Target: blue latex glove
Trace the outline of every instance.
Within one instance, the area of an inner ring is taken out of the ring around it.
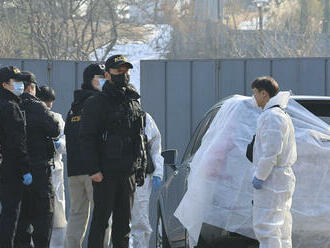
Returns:
[[[31,173],[28,173],[24,175],[23,178],[23,184],[28,185],[30,185],[32,182],[32,177]]]
[[[254,188],[258,190],[261,189],[262,189],[263,183],[264,181],[261,180],[255,177],[254,176],[252,183]]]
[[[153,179],[153,187],[156,192],[160,187],[161,185],[161,178],[157,176],[154,176]]]
[[[55,147],[56,149],[60,149],[59,148],[61,144],[60,143],[60,141],[54,141]]]

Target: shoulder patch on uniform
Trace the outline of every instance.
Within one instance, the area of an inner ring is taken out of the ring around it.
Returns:
[[[80,116],[75,116],[71,118],[71,122],[79,122],[81,120],[81,116],[79,115]]]

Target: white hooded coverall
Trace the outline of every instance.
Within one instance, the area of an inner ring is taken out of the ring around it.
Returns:
[[[59,123],[60,129],[60,133],[59,140],[60,146],[56,150],[54,158],[54,165],[55,163],[54,169],[52,166],[52,182],[55,195],[54,198],[54,205],[53,230],[50,245],[51,248],[55,248],[64,247],[64,243],[65,229],[67,224],[65,212],[65,203],[64,180],[63,176],[64,170],[64,165],[62,159],[62,154],[66,154],[66,143],[65,139],[64,130],[65,123],[63,119],[61,114],[52,112],[55,118]]]
[[[152,118],[147,112],[146,114],[146,126],[145,131],[150,149],[149,151],[153,162],[155,167],[155,170],[152,175],[147,175],[144,185],[141,187],[137,187],[135,194],[133,207],[132,211],[131,228],[131,248],[145,248],[149,247],[149,242],[152,231],[149,221],[149,201],[152,190],[153,185],[152,181],[154,176],[158,177],[162,179],[163,177],[163,166],[164,160],[161,154],[161,135],[154,120]]]
[[[257,122],[257,129],[253,155],[253,163],[256,167],[255,176],[264,182],[261,190],[254,190],[253,211],[253,226],[255,234],[260,244],[259,248],[291,248],[292,219],[290,210],[292,202],[292,197],[295,186],[295,176],[292,169],[292,165],[296,162],[297,158],[296,143],[293,124],[291,118],[284,110],[287,106],[290,96],[290,92],[279,92],[276,96],[272,97],[265,107]],[[282,108],[272,106],[278,105]]]

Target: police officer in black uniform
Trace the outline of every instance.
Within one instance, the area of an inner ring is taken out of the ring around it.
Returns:
[[[129,69],[134,68],[123,55],[113,55],[105,62],[105,76],[107,80],[103,88],[103,94],[99,96],[89,99],[83,110],[82,121],[80,131],[82,154],[85,163],[89,168],[89,173],[93,182],[94,211],[88,241],[88,248],[101,248],[103,245],[104,234],[108,224],[108,220],[111,214],[113,222],[112,227],[112,242],[114,248],[129,248],[129,240],[131,212],[135,189],[135,184],[142,186],[144,181],[146,162],[145,137],[143,133],[144,125],[144,114],[138,101],[139,95],[129,83]]]
[[[85,175],[88,175],[88,171],[82,166],[83,163],[81,155],[79,135],[79,130],[82,110],[88,98],[99,95],[103,85],[104,75],[104,65],[94,63],[85,68],[83,76],[84,80],[83,84],[81,85],[81,89],[76,90],[74,93],[74,100],[71,105],[71,109],[69,111],[66,119],[65,130],[66,139],[67,157],[67,162],[68,176],[70,181],[70,177]],[[102,79],[101,83],[98,81]]]
[[[85,68],[83,74],[83,82],[81,86],[81,89],[74,91],[74,100],[68,113],[66,119],[65,130],[67,157],[68,188],[69,188],[71,202],[65,241],[66,248],[72,248],[81,247],[84,239],[89,219],[90,208],[93,204],[92,189],[92,182],[88,174],[88,168],[83,167],[83,158],[81,154],[79,134],[81,120],[82,110],[87,100],[92,97],[99,95],[106,80],[104,77],[104,64],[93,63]],[[109,235],[106,235],[106,239],[109,240]]]
[[[24,191],[23,198],[22,209],[19,220],[15,240],[15,247],[29,247],[32,237],[35,247],[42,248],[48,248],[51,236],[53,218],[54,198],[51,180],[51,170],[50,166],[54,166],[53,161],[55,151],[53,139],[59,136],[60,132],[59,125],[45,104],[36,97],[37,84],[35,76],[29,72],[22,72],[29,78],[24,81],[24,92],[21,96],[22,100],[21,108],[25,111],[27,126],[27,147],[30,160],[31,172],[34,179],[32,184]],[[31,234],[28,230],[31,225],[34,228]]]
[[[25,78],[17,68],[11,66],[0,69],[0,139],[1,151],[3,159],[0,170],[1,177],[0,182],[1,193],[0,198],[2,207],[2,211],[0,219],[0,248],[12,248],[13,244],[15,231],[20,211],[20,208],[24,185],[32,184],[32,177],[29,171],[29,165],[26,146],[26,134],[24,117],[19,107],[20,99],[17,95],[20,95],[24,89],[21,80]]]

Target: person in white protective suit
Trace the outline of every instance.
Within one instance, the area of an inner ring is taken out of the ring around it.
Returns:
[[[149,242],[152,231],[149,221],[149,199],[153,188],[156,192],[161,185],[161,181],[163,177],[163,166],[164,160],[161,154],[161,135],[155,122],[150,114],[146,113],[146,122],[145,133],[147,137],[148,145],[149,160],[147,168],[147,174],[144,185],[136,189],[133,207],[132,211],[131,228],[131,248],[145,248],[149,247]]]
[[[292,248],[291,236],[292,230],[292,218],[290,212],[295,185],[295,176],[291,166],[297,161],[296,143],[293,123],[289,115],[285,112],[290,96],[290,92],[279,92],[279,87],[276,81],[270,77],[262,77],[254,80],[251,86],[253,90],[255,99],[259,107],[263,109],[257,123],[257,129],[253,151],[253,163],[255,166],[255,175],[252,182],[254,188],[253,205],[253,226],[255,234],[260,244],[259,248]]]
[[[65,210],[65,203],[64,180],[63,176],[64,170],[64,165],[62,159],[62,154],[66,154],[66,143],[64,133],[64,129],[65,123],[60,113],[51,112],[59,123],[60,129],[60,135],[58,140],[54,141],[55,150],[54,163],[54,167],[52,167],[52,183],[55,195],[54,196],[54,207],[53,228],[51,240],[50,245],[51,248],[57,248],[64,247],[64,243],[65,231],[67,223],[66,219]],[[45,103],[50,110],[55,99],[55,93],[53,89],[46,86],[41,86],[38,95],[39,99]]]

